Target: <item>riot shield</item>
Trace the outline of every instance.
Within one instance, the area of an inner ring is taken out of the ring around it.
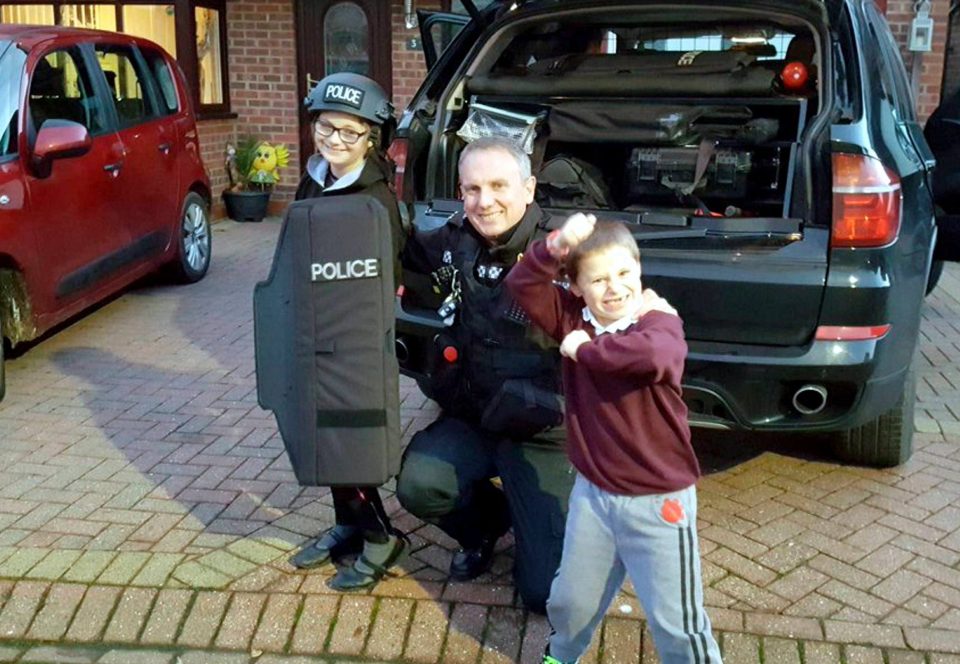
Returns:
[[[292,203],[285,215],[269,277],[254,289],[254,327],[258,399],[262,408],[273,410],[286,450],[301,485],[346,486],[380,485],[400,470],[399,367],[395,356],[393,258],[389,214],[380,202],[364,194],[313,199]]]

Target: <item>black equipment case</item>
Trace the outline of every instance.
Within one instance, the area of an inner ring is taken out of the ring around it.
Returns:
[[[254,289],[255,350],[258,399],[261,407],[273,411],[296,477],[302,485],[345,486],[380,485],[400,470],[399,373],[395,351],[393,257],[389,215],[381,203],[366,194],[309,199],[292,204],[286,212],[269,277]]]

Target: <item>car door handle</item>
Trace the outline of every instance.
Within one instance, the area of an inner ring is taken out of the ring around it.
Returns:
[[[103,170],[115,176],[119,174],[120,169],[122,168],[123,162],[121,161],[116,163],[108,164],[103,166]]]
[[[171,145],[170,143],[163,143],[159,145],[158,146],[158,150],[165,155],[170,153]]]

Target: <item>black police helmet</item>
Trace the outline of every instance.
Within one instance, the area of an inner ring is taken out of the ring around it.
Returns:
[[[382,88],[373,80],[363,75],[346,72],[341,72],[327,76],[318,82],[305,98],[304,103],[309,112],[336,111],[351,114],[376,125],[381,125],[393,117],[393,107]]]

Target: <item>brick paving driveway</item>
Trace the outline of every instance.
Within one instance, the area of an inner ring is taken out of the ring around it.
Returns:
[[[538,661],[547,628],[544,620],[521,609],[510,581],[510,542],[505,540],[492,571],[474,583],[447,583],[445,573],[454,543],[387,502],[398,526],[410,532],[415,550],[398,575],[368,594],[336,595],[323,585],[333,568],[300,574],[286,562],[290,551],[333,521],[328,491],[296,485],[270,415],[257,408],[252,360],[251,290],[268,268],[279,224],[275,220],[260,224],[220,223],[214,227],[214,265],[206,281],[186,288],[148,283],[102,307],[8,363],[8,397],[0,406],[0,661],[217,664],[348,661],[479,662]],[[700,525],[707,603],[728,662],[960,663],[960,268],[951,266],[925,308],[918,394],[916,453],[907,465],[887,472],[840,466],[796,443],[695,432],[697,448],[707,474],[700,486]],[[655,662],[637,602],[626,589],[615,603],[585,662]],[[437,410],[404,380],[402,406],[406,436],[433,419]]]

